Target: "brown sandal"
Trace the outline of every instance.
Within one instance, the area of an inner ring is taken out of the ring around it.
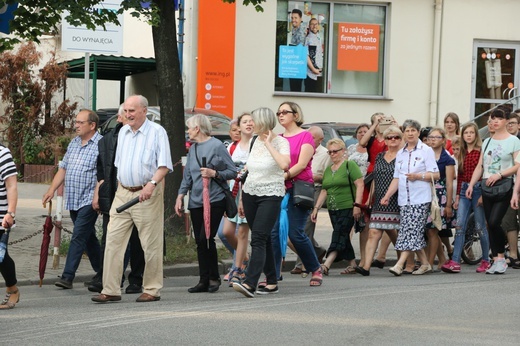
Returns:
[[[349,266],[339,274],[345,275],[350,274],[355,274],[357,273],[354,268],[355,267]]]
[[[20,299],[19,289],[16,290],[12,292],[7,291],[4,299],[0,304],[0,309],[13,309],[19,301]],[[10,298],[12,294],[18,294],[17,301],[15,302],[11,301]]]
[[[324,275],[328,276],[329,274],[329,266],[328,268],[325,264],[321,264],[321,268],[323,275]]]

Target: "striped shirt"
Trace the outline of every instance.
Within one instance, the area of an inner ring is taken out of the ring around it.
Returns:
[[[117,150],[114,164],[117,168],[117,180],[123,185],[129,187],[134,187],[143,185],[150,181],[159,167],[165,167],[172,171],[173,169],[168,138],[165,129],[160,125],[146,119],[139,129],[134,133],[128,124],[123,126],[119,132]]]
[[[60,162],[59,167],[65,169],[65,209],[76,211],[83,207],[92,203],[94,191],[97,181],[96,170],[98,154],[98,143],[102,136],[97,132],[91,137],[85,145],[82,146],[82,141],[80,137],[76,137],[70,142],[63,160]]]
[[[15,165],[11,154],[9,149],[0,144],[0,221],[4,216],[8,209],[7,192],[5,184],[5,180],[10,177],[17,174],[16,165]]]

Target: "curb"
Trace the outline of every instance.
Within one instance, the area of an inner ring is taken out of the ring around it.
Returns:
[[[197,276],[199,275],[198,263],[192,263],[190,264],[180,264],[165,266],[163,268],[163,274],[165,278],[172,277]],[[84,287],[79,283],[84,283],[89,281],[92,279],[92,275],[79,274],[75,277],[74,282],[77,287]],[[282,274],[289,274],[290,270],[295,267],[296,259],[287,259],[282,270]],[[219,271],[223,277],[228,269],[232,264],[232,260],[227,260],[219,262]],[[39,285],[39,279],[32,280],[31,278],[17,281],[17,286],[28,286]],[[48,277],[43,279],[43,286],[54,286],[54,283],[59,279]],[[385,266],[382,270],[392,267],[398,260],[394,258],[390,258],[385,261]],[[344,261],[334,262],[331,268],[335,269],[344,268],[346,265]],[[1,287],[6,287],[2,283]]]

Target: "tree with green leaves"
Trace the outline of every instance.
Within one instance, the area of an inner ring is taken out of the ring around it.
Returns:
[[[119,12],[128,11],[134,16],[148,21],[152,27],[152,32],[157,70],[157,81],[162,124],[168,132],[173,162],[180,162],[181,157],[185,155],[185,140],[183,86],[178,53],[176,20],[173,0],[149,0],[150,6],[142,6],[145,1],[135,0],[122,0]],[[75,26],[84,25],[90,29],[110,23],[119,24],[117,20],[117,14],[108,10],[93,10],[96,6],[100,4],[103,0],[78,0],[74,1],[60,0],[0,0],[0,9],[6,4],[18,2],[19,6],[15,13],[15,18],[10,24],[10,29],[13,36],[5,37],[0,37],[0,52],[12,48],[20,39],[38,42],[41,35],[57,33],[63,12],[68,12],[67,21]],[[182,171],[179,166],[166,178],[165,199],[165,226],[169,231],[182,230],[183,221],[175,218],[173,209],[177,193],[182,177]],[[258,12],[263,11],[261,4],[267,0],[243,0],[243,5],[253,5]],[[233,4],[236,0],[221,0]]]

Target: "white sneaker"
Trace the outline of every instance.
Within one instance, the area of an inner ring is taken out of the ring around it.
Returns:
[[[497,266],[497,261],[494,261],[490,268],[486,271],[486,274],[494,274],[496,270]]]
[[[498,259],[500,260],[495,261],[496,265],[496,268],[494,274],[501,274],[505,273],[508,266],[505,259],[504,258]]]

